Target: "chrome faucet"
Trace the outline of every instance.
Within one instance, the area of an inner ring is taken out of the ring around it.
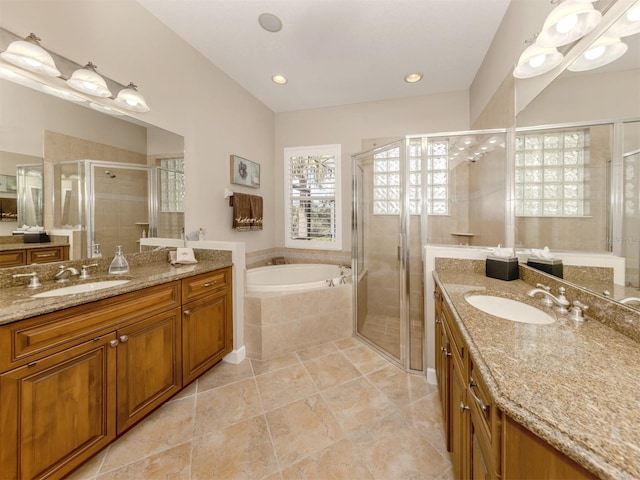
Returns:
[[[69,281],[69,276],[79,275],[79,271],[73,267],[66,267],[61,265],[58,271],[55,275],[56,283],[64,283]]]
[[[560,295],[557,297],[551,294],[547,289],[548,288],[541,285],[538,287],[530,290],[528,293],[529,296],[534,297],[539,293],[543,294],[544,296],[542,300],[542,304],[549,306],[555,305],[555,309],[560,313],[566,314],[568,311],[567,307],[571,304],[564,295],[566,290],[563,286],[558,289]]]
[[[636,303],[640,303],[640,298],[638,297],[625,297],[627,298],[620,299],[619,302],[620,303],[627,305],[627,304]]]
[[[18,274],[14,274],[11,276],[15,279],[16,278],[29,277],[30,281],[27,287],[33,289],[41,287],[42,285],[40,281],[36,272],[30,272],[32,273]]]
[[[96,263],[92,264],[86,265],[82,265],[80,274],[79,279],[86,279],[91,278],[89,274],[88,269],[93,267],[97,267],[99,265]]]

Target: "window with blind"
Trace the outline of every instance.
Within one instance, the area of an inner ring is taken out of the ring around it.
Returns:
[[[163,158],[158,160],[159,180],[160,212],[184,212],[184,196],[185,192],[184,169],[184,160],[181,156],[180,158]]]
[[[587,130],[538,133],[534,132],[516,136],[516,215],[523,217],[540,217],[553,216],[577,217],[590,215],[588,172],[586,168],[589,162],[589,135]]]
[[[321,146],[286,148],[285,152],[285,246],[296,248],[326,249],[328,250],[341,249],[341,219],[340,180],[341,148],[339,144]]]

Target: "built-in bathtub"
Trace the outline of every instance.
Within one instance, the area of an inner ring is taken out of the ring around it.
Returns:
[[[247,270],[247,290],[245,294],[244,307],[245,324],[244,329],[247,355],[252,358],[266,360],[290,353],[311,346],[347,337],[353,335],[352,306],[352,283],[341,284],[341,268],[335,265],[317,264],[289,264],[255,268]]]
[[[287,292],[316,289],[329,286],[332,281],[334,285],[339,285],[341,278],[341,267],[336,265],[324,264],[286,264],[260,267],[247,270],[247,290],[249,293],[260,292]]]

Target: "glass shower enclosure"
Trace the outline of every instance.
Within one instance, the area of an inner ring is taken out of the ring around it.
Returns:
[[[353,155],[352,160],[353,195],[352,216],[352,258],[354,285],[354,320],[356,335],[406,370],[422,372],[426,369],[427,337],[425,330],[425,308],[429,308],[430,298],[424,297],[423,246],[429,244],[458,246],[506,244],[511,223],[509,213],[513,206],[512,168],[507,161],[507,129],[482,131],[444,133],[425,136],[409,136],[395,142]]]
[[[54,222],[57,227],[81,231],[81,259],[97,256],[101,253],[106,256],[114,255],[116,245],[122,245],[125,253],[139,252],[139,239],[144,236],[154,236],[157,231],[156,219],[157,215],[156,170],[152,167],[142,165],[89,160],[79,160],[58,163],[54,167],[54,201],[55,207]]]

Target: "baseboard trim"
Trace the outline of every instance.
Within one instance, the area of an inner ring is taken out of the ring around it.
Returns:
[[[228,363],[237,364],[241,363],[246,357],[246,350],[244,345],[239,348],[234,350],[225,356],[222,360]]]
[[[431,368],[427,368],[427,382],[430,384],[437,385],[437,379],[435,369]]]

